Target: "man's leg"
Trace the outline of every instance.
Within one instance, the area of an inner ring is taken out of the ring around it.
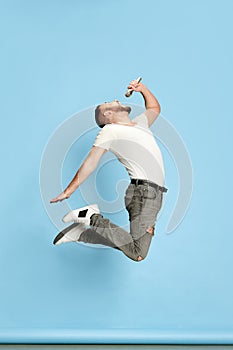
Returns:
[[[78,240],[79,241],[86,243],[96,244],[100,244],[104,245],[120,250],[124,251],[129,249],[127,245],[132,245],[133,248],[134,243],[131,235],[126,231],[113,223],[109,219],[103,218],[102,214],[94,214],[91,218],[91,228],[84,231],[80,236]]]
[[[118,247],[114,246],[114,244],[109,240],[105,238],[99,234],[92,228],[88,229],[87,229],[82,233],[77,241],[79,241],[85,243],[95,244],[99,244],[117,249],[119,249]]]
[[[148,185],[140,185],[130,184],[126,192],[125,201],[126,207],[129,213],[130,225],[130,233],[134,241],[135,250],[138,254],[137,259],[139,261],[143,260],[147,255],[151,242],[152,238],[154,235],[154,229],[158,214],[162,206],[163,194],[160,190]]]
[[[162,201],[162,192],[158,191],[153,188],[142,185],[136,186],[131,184],[126,191],[125,201],[126,207],[129,213],[130,225],[130,233],[129,233],[111,222],[107,219],[103,218],[101,214],[94,214],[91,218],[91,223],[93,230],[87,230],[80,236],[79,241],[90,243],[104,244],[114,248],[119,249],[128,257],[135,261],[140,261],[146,257],[151,241],[152,237],[154,234],[154,226],[157,215],[161,207]],[[103,243],[98,243],[102,240]]]

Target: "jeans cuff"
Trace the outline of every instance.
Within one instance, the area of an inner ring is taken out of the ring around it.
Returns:
[[[100,214],[92,214],[92,216],[90,218],[90,224],[91,226],[95,226],[96,220],[98,220],[99,216],[102,218],[104,217]]]

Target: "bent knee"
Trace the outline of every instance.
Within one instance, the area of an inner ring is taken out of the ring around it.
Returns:
[[[144,256],[140,255],[136,254],[138,255],[133,256],[132,259],[133,260],[136,262],[139,262],[144,260],[146,258]]]
[[[146,232],[150,234],[152,236],[154,236],[154,228],[155,230],[154,226],[149,226],[146,230]]]

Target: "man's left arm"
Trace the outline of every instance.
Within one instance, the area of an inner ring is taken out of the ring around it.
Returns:
[[[93,146],[85,161],[84,161],[72,180],[66,188],[61,194],[54,198],[50,200],[50,203],[55,203],[63,200],[69,198],[74,191],[80,186],[95,169],[97,166],[100,160],[103,155],[107,150],[103,148],[99,147]]]

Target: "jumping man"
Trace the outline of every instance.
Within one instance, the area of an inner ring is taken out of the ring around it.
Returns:
[[[95,169],[104,153],[108,151],[113,153],[126,169],[131,180],[125,194],[125,205],[129,214],[130,232],[124,230],[101,215],[97,203],[72,211],[63,217],[63,222],[74,222],[58,234],[54,241],[56,245],[67,242],[74,242],[78,241],[88,243],[105,245],[122,251],[126,256],[135,261],[140,261],[146,258],[154,233],[154,229],[158,214],[162,206],[163,196],[167,190],[164,186],[164,167],[161,152],[152,133],[149,128],[160,114],[160,106],[158,101],[149,89],[142,83],[135,80],[129,84],[128,88],[136,92],[140,92],[144,99],[146,108],[143,113],[132,120],[128,117],[132,109],[128,106],[123,105],[118,101],[106,102],[96,107],[95,114],[95,121],[101,129],[87,157],[66,189],[59,195],[49,202],[53,203],[62,201],[70,197],[73,192],[80,186]]]

